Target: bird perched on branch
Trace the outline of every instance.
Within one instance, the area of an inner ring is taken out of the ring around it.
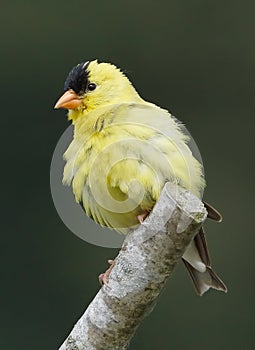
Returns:
[[[159,197],[164,184],[169,181],[187,189],[195,195],[201,198],[205,184],[202,166],[193,155],[188,145],[189,137],[185,134],[183,126],[167,111],[142,99],[125,75],[114,65],[107,63],[99,63],[95,60],[90,62],[80,63],[71,70],[65,82],[64,93],[56,103],[55,108],[68,108],[68,118],[74,125],[74,136],[72,141],[64,155],[66,162],[63,178],[64,183],[72,186],[76,201],[80,203],[88,216],[101,225],[114,229],[125,234],[145,219],[152,209]],[[212,270],[203,230],[202,228],[184,254],[183,260],[193,280],[197,293],[201,295],[210,288],[226,291],[226,287],[219,277]],[[205,203],[209,217],[217,221],[221,221],[221,215],[212,207]],[[100,279],[107,283],[111,267]]]

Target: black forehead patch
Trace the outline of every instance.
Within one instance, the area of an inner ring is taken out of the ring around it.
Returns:
[[[89,61],[85,63],[83,62],[74,67],[69,73],[64,85],[64,91],[70,90],[71,89],[77,93],[78,94],[84,92],[85,92],[88,82],[88,73],[87,69],[90,62]]]

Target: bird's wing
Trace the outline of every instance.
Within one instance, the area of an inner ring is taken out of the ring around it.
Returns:
[[[116,120],[119,123],[127,124],[130,132],[136,134],[139,127],[143,129],[140,136],[142,140],[148,141],[157,154],[163,154],[167,157],[163,162],[162,157],[156,162],[157,157],[152,152],[151,156],[148,151],[148,147],[144,147],[145,152],[144,157],[150,156],[151,165],[158,169],[158,163],[160,162],[160,166],[164,168],[163,172],[167,174],[170,169],[178,183],[193,192],[196,196],[200,197],[205,185],[202,166],[194,157],[190,148],[188,147],[189,137],[184,131],[183,125],[167,111],[158,107],[151,103],[139,104],[128,104],[128,108],[123,104],[119,107]],[[149,135],[146,140],[146,131]]]
[[[217,222],[221,222],[222,220],[222,216],[217,209],[216,209],[211,205],[208,203],[204,201],[203,202],[208,214],[207,216],[208,218]]]

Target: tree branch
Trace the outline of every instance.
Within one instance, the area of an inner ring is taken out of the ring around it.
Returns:
[[[144,223],[127,235],[110,276],[108,286],[104,285],[99,291],[59,350],[100,350],[127,349],[131,339],[142,320],[151,312],[157,298],[165,284],[167,279],[172,272],[176,264],[181,258],[185,250],[192,239],[199,230],[206,217],[207,213],[202,202],[188,191],[177,186],[166,183],[159,200],[151,213]]]

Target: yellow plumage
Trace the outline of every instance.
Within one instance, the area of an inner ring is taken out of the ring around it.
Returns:
[[[205,184],[200,163],[193,156],[187,145],[188,137],[183,134],[181,127],[171,116],[167,111],[143,100],[138,94],[127,78],[114,65],[92,61],[85,70],[87,83],[93,82],[97,87],[92,91],[87,90],[78,93],[81,103],[77,108],[69,110],[68,118],[72,120],[74,127],[74,138],[64,155],[66,162],[63,180],[65,184],[72,185],[76,200],[82,204],[88,216],[92,217],[97,223],[113,228],[125,233],[127,228],[138,224],[137,215],[152,209],[166,181],[177,183],[199,196]],[[69,78],[70,89],[77,79],[73,72]],[[81,67],[77,66],[77,76]]]
[[[65,92],[58,101],[55,108],[65,108],[69,109],[68,118],[74,123],[74,137],[64,156],[66,163],[64,170],[63,183],[71,185],[77,202],[81,203],[87,215],[91,217],[98,223],[124,233],[139,223],[138,219],[147,215],[158,199],[164,184],[168,181],[186,188],[198,197],[202,195],[205,184],[201,165],[193,156],[187,144],[189,139],[184,133],[182,125],[175,120],[167,111],[143,100],[138,94],[126,76],[117,69],[114,65],[93,61],[80,64],[73,68],[69,74],[65,83]],[[211,268],[210,260],[202,227],[183,255],[183,260],[192,278],[197,293],[201,295],[210,288],[227,291],[226,286]],[[221,221],[221,215],[207,203],[208,217],[216,221]],[[111,269],[106,274],[99,277],[106,283]]]

